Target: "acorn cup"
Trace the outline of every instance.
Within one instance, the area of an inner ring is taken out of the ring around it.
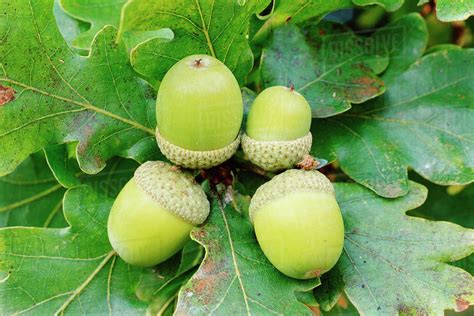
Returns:
[[[240,128],[243,117],[243,100],[239,85],[231,71],[221,62],[215,58],[205,55],[193,55],[184,58],[171,67],[164,77],[160,85],[157,98],[156,109],[157,120],[156,139],[161,152],[171,161],[175,164],[194,169],[209,168],[218,165],[227,160],[235,153],[240,143]]]
[[[328,179],[321,173],[315,170],[308,171],[292,169],[286,171],[259,187],[251,200],[249,211],[259,245],[268,259],[279,271],[288,276],[299,279],[307,279],[317,277],[330,270],[337,262],[342,252],[344,239],[344,230],[343,219],[338,205],[336,201],[334,188]]]
[[[310,107],[305,98],[291,87],[275,86],[266,89],[257,96],[250,108],[247,120],[246,131],[242,136],[242,149],[249,160],[256,165],[268,171],[276,171],[293,167],[298,163],[302,161],[303,157],[309,153],[312,145],[312,136],[310,130],[312,116]]]
[[[143,164],[136,170],[133,178],[126,184],[117,197],[110,212],[108,220],[108,234],[111,245],[121,258],[128,263],[136,266],[145,267],[153,266],[166,260],[183,248],[186,242],[190,239],[189,235],[194,226],[202,224],[210,213],[210,206],[204,191],[194,180],[191,176],[182,172],[176,167],[164,162],[156,161],[151,161]]]

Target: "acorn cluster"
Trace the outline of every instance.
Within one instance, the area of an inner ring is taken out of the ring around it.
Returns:
[[[166,260],[179,251],[189,239],[189,235],[194,226],[203,224],[210,213],[210,206],[204,191],[189,173],[180,168],[201,169],[201,175],[210,174],[205,170],[218,165],[217,172],[210,172],[213,182],[221,181],[229,186],[232,182],[231,172],[222,164],[234,155],[241,143],[245,157],[252,163],[262,169],[273,172],[286,170],[260,187],[252,198],[249,211],[259,245],[270,262],[285,275],[300,279],[317,277],[331,269],[337,261],[342,251],[344,227],[342,218],[332,185],[323,174],[315,170],[291,169],[308,155],[312,146],[311,121],[311,110],[307,100],[292,87],[275,86],[265,89],[256,97],[248,113],[245,131],[240,132],[244,115],[242,95],[239,85],[231,71],[219,60],[207,55],[192,55],[181,60],[171,67],[161,82],[157,96],[156,111],[157,120],[156,139],[159,148],[172,164],[159,161],[152,161],[142,164],[119,194],[110,212],[108,223],[108,233],[111,244],[120,257],[130,264],[145,267],[153,266]]]

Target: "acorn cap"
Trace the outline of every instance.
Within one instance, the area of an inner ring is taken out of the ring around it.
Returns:
[[[230,144],[222,148],[214,150],[204,151],[198,151],[188,150],[173,144],[166,140],[160,133],[158,129],[156,129],[156,137],[159,149],[169,160],[178,165],[192,169],[207,169],[218,165],[231,158],[236,151],[240,143],[240,135]]]
[[[194,180],[191,176],[180,171],[178,167],[159,161],[150,161],[143,164],[135,171],[134,178],[138,186],[143,190],[165,209],[194,225],[198,225],[204,222],[208,216],[210,211],[210,204],[203,190]]]
[[[287,141],[259,141],[250,137],[244,133],[242,136],[242,147],[249,160],[256,165],[268,171],[274,171],[291,168],[303,159],[304,156],[310,152],[312,143],[312,135],[310,131],[308,134],[295,140]]]
[[[292,169],[284,172],[274,177],[273,179],[259,187],[253,197],[252,197],[249,209],[249,214],[252,222],[255,215],[261,208],[270,202],[294,192],[325,192],[335,196],[335,192],[333,186],[327,177],[318,171],[314,170],[307,171],[303,170]]]

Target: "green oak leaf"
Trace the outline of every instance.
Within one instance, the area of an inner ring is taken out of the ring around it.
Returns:
[[[72,41],[72,45],[80,49],[90,49],[93,40],[97,33],[107,25],[118,27],[120,19],[120,15],[122,7],[128,0],[103,0],[99,1],[83,0],[60,0],[60,4],[63,10],[71,16],[79,20],[90,24],[90,28],[86,31],[77,35],[75,39]]]
[[[39,0],[34,2],[26,1],[3,1],[1,14],[3,15],[0,33],[3,42],[0,46],[0,85],[15,90],[14,98],[0,107],[0,146],[2,150],[2,158],[0,162],[0,176],[9,173],[30,154],[48,145],[66,142],[78,141],[77,156],[81,169],[88,173],[96,173],[105,167],[105,161],[112,156],[120,155],[142,161],[158,151],[154,137],[155,114],[152,89],[137,78],[128,62],[128,56],[123,43],[115,44],[115,30],[111,27],[107,27],[97,35],[89,57],[83,57],[72,53],[53,22],[53,0]]]
[[[143,269],[130,266],[121,260],[111,248],[107,235],[107,219],[113,200],[97,193],[89,186],[80,186],[67,191],[64,200],[64,214],[71,227],[56,229],[14,227],[0,229],[0,309],[3,314],[31,313],[39,315],[52,314],[104,314],[133,315],[144,314],[150,305],[155,309],[161,308],[159,299],[163,297],[162,290],[166,290],[166,294],[170,295],[169,285],[173,285],[177,280],[184,284],[183,278],[190,277],[189,272],[200,260],[200,254],[193,250],[194,245],[186,255],[191,257],[184,260],[179,254],[166,262],[152,269]],[[177,288],[171,296],[176,296]]]
[[[435,2],[436,10],[436,16],[439,20],[444,22],[459,21],[468,19],[470,16],[474,15],[474,1],[470,0],[438,0]],[[420,0],[417,5],[422,5],[429,2],[429,0]]]
[[[55,179],[48,167],[43,152],[38,152],[33,154],[20,164],[14,172],[6,176],[0,178],[0,227],[13,226],[59,227],[65,227],[66,223],[62,214],[62,201],[65,190]]]
[[[190,240],[185,246],[183,250],[172,258],[158,266],[157,273],[148,273],[141,279],[136,291],[137,296],[144,301],[150,302],[147,310],[147,314],[152,315],[161,315],[166,311],[171,310],[171,315],[174,310],[174,304],[178,295],[179,290],[190,278],[195,273],[198,264],[202,261],[204,254],[204,249],[194,241]]]
[[[128,31],[149,31],[164,28],[170,28],[174,34],[174,39],[151,39],[135,47],[131,53],[131,62],[137,72],[148,78],[159,81],[174,63],[186,56],[194,54],[210,54],[225,63],[234,74],[240,83],[244,82],[253,65],[253,57],[248,41],[249,18],[264,9],[269,1],[265,0],[247,1],[218,1],[186,0],[169,1],[165,0],[156,1],[136,0],[131,0],[124,6],[122,19],[120,25],[120,35]]]
[[[88,55],[88,50],[81,49],[73,46],[73,42],[76,37],[82,32],[87,31],[88,27],[87,23],[80,21],[75,19],[69,15],[61,8],[60,4],[60,0],[54,0],[54,6],[53,11],[59,31],[70,48],[76,52],[81,55]]]
[[[2,305],[2,312],[10,314],[30,311],[39,314],[60,314],[65,311],[72,313],[86,312],[105,313],[110,311],[121,312],[133,312],[140,308],[144,311],[145,305],[134,296],[134,287],[138,284],[141,273],[140,269],[133,269],[127,272],[130,268],[117,258],[108,241],[106,227],[106,221],[112,201],[96,194],[89,187],[79,187],[66,192],[64,207],[65,216],[72,227],[59,229],[19,228],[7,228],[0,230],[0,271],[7,274],[6,278],[0,285],[0,302],[9,302]],[[127,274],[129,278],[122,278],[123,273]]]
[[[423,18],[417,13],[412,13],[406,15],[384,27],[376,31],[373,37],[376,45],[380,45],[389,53],[390,65],[383,74],[383,79],[385,83],[392,81],[396,81],[398,76],[405,71],[418,59],[422,56],[425,51],[428,41],[428,31],[426,23]]]
[[[133,160],[129,159],[117,158],[110,159],[106,168],[98,174],[92,175],[82,174],[78,176],[82,184],[85,184],[91,187],[96,191],[110,197],[115,198],[128,181],[132,178],[136,169],[138,168],[139,164]]]
[[[168,312],[171,316],[174,311],[177,298],[180,288],[186,284],[189,280],[191,276],[195,273],[196,269],[194,268],[182,273],[178,273],[175,277],[171,278],[160,287],[154,297],[148,309],[152,315],[162,315]]]
[[[252,41],[256,43],[260,42],[267,38],[271,31],[285,24],[297,24],[312,18],[322,18],[327,14],[340,9],[351,7],[352,5],[351,0],[335,0],[331,1],[319,0],[298,0],[294,1],[274,0],[273,3],[272,11],[268,16],[264,17],[265,21],[263,24],[253,37]]]
[[[239,211],[230,205],[224,207],[214,198],[210,216],[204,226],[191,231],[192,238],[202,244],[206,250],[206,255],[203,262],[198,270],[186,285],[180,290],[176,311],[176,315],[203,314],[217,313],[222,315],[267,314],[310,315],[311,311],[296,299],[294,291],[306,291],[319,284],[319,278],[303,281],[286,277],[275,269],[266,258],[258,246],[251,224]]]
[[[304,292],[295,292],[295,295],[300,302],[312,309],[318,306],[319,305],[312,291],[308,291]]]
[[[474,280],[469,273],[446,263],[463,258],[474,252],[474,231],[448,222],[434,222],[423,219],[407,216],[405,212],[419,206],[426,200],[427,190],[421,185],[411,182],[409,194],[396,199],[383,199],[367,189],[355,184],[335,184],[336,194],[344,219],[345,227],[345,241],[343,254],[336,267],[345,285],[344,291],[362,315],[395,315],[404,313],[422,315],[442,315],[445,309],[461,309],[474,300]]]
[[[314,120],[312,129],[314,138],[312,153],[317,156],[339,161],[342,170],[351,178],[385,197],[396,197],[406,194],[408,190],[407,167],[412,167],[415,171],[431,181],[443,185],[468,183],[474,181],[474,131],[472,127],[474,123],[473,92],[474,50],[450,50],[434,52],[420,59],[407,68],[404,67],[405,56],[397,63],[391,65],[387,71],[389,77],[385,79],[387,90],[384,96],[380,97],[339,116],[322,120]],[[398,56],[403,50],[392,52],[391,60],[397,60]],[[414,16],[407,16],[401,23],[412,21]],[[410,51],[413,47],[407,46],[406,50]],[[399,69],[391,69],[399,66],[404,66]],[[425,28],[418,28],[421,33]],[[421,37],[414,32],[414,37]]]
[[[369,5],[377,4],[382,6],[383,7],[388,11],[394,11],[400,8],[405,0],[352,0],[354,4],[362,6]]]
[[[420,207],[410,212],[409,215],[426,218],[430,220],[449,221],[469,228],[474,229],[474,184],[456,188],[456,187],[447,188],[433,184],[423,179],[419,175],[412,178],[421,183],[428,188],[428,197],[426,202]],[[453,263],[455,265],[468,271],[469,273],[474,274],[474,254]],[[448,192],[453,188],[462,191],[452,193]]]
[[[44,153],[45,153],[48,164],[56,179],[63,187],[67,188],[71,188],[82,184],[79,178],[82,174],[78,164],[75,156],[76,148],[76,143],[68,143],[70,144],[52,145],[44,148]],[[97,174],[101,175],[102,173]]]
[[[321,312],[321,316],[359,316],[360,314],[357,310],[345,295],[342,295],[339,299],[336,305],[330,310]]]
[[[293,85],[296,90],[305,96],[311,106],[314,117],[326,117],[335,115],[348,110],[352,103],[361,103],[382,94],[385,89],[382,81],[368,65],[373,64],[378,65],[377,59],[383,58],[382,52],[376,47],[371,47],[371,41],[364,42],[364,38],[356,36],[342,25],[329,22],[323,22],[318,24],[310,23],[301,30],[293,25],[288,25],[275,30],[269,46],[262,51],[261,72],[264,87],[279,85],[288,86]]]
[[[87,53],[90,48],[96,34],[102,30],[105,26],[110,25],[118,28],[120,20],[122,7],[128,1],[124,0],[108,0],[99,2],[87,0],[54,0],[60,1],[62,8],[58,10],[68,12],[62,14],[67,16],[71,19],[75,18],[81,25],[87,25],[86,29],[79,33],[75,30],[71,30],[73,34],[67,32],[61,28],[64,24],[60,25],[60,29],[67,42],[74,48]],[[140,43],[155,38],[173,39],[173,35],[172,31],[168,29],[155,30],[144,32],[128,32],[124,34],[123,39],[128,50],[130,50]],[[55,15],[58,17],[59,12]]]
[[[441,21],[447,22],[465,20],[474,14],[474,1],[470,0],[438,0],[435,2],[436,8],[436,14],[437,18]],[[362,6],[369,5],[377,4],[382,6],[388,11],[392,12],[400,8],[403,4],[405,0],[352,0],[354,4]],[[425,4],[429,2],[429,0],[419,0],[418,3],[419,6]]]
[[[328,272],[324,274],[320,277],[321,285],[314,289],[313,292],[315,297],[318,302],[321,309],[326,312],[333,310],[337,305],[338,301],[343,297],[344,286],[345,286],[339,266],[336,266]]]
[[[50,168],[58,182],[66,188],[71,188],[83,184],[90,185],[94,190],[110,197],[116,197],[120,191],[124,186],[132,177],[139,164],[133,160],[116,157],[109,160],[106,167],[99,174],[90,175],[83,173],[80,169],[75,158],[71,157],[71,153],[74,149],[74,146],[55,145],[45,148],[46,157]]]
[[[454,44],[439,44],[430,47],[426,50],[425,55],[435,52],[448,50],[451,49],[455,49],[459,50],[463,48],[459,46]]]

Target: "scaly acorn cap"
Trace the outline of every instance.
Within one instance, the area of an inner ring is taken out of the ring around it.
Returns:
[[[198,151],[188,150],[175,145],[166,140],[160,133],[158,129],[156,129],[156,137],[159,149],[169,160],[178,165],[192,169],[207,169],[218,165],[231,158],[237,150],[240,143],[240,135],[230,144],[222,148],[214,150],[204,151]]]
[[[309,171],[294,169],[290,169],[274,177],[273,179],[259,187],[251,200],[249,208],[249,213],[252,224],[255,215],[261,208],[270,202],[294,192],[325,192],[335,196],[335,192],[333,186],[327,177],[318,171],[314,170]]]
[[[161,161],[150,161],[143,164],[135,171],[134,178],[137,184],[146,194],[150,196],[165,209],[179,217],[195,225],[203,224],[210,212],[210,204],[203,189],[198,185],[190,175],[182,172],[177,167]]]
[[[310,131],[308,134],[295,140],[287,141],[259,141],[250,137],[244,133],[242,136],[242,147],[245,154],[251,162],[267,171],[274,171],[291,168],[295,166],[299,162],[310,152],[312,143],[312,135]]]

